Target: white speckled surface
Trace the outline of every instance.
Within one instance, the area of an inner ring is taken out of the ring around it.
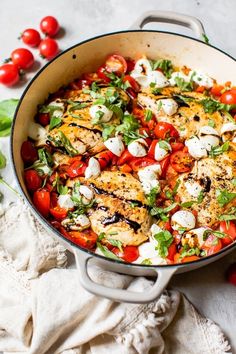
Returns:
[[[151,0],[147,1],[139,0],[36,0],[1,0],[0,23],[0,41],[1,45],[0,60],[7,58],[13,49],[23,45],[17,39],[18,35],[24,28],[37,26],[42,17],[50,14],[56,16],[65,30],[65,35],[59,40],[60,48],[64,49],[84,39],[103,33],[127,29],[142,12],[150,10],[168,10],[180,12],[196,16],[203,22],[207,34],[212,44],[224,50],[233,56],[236,56],[235,36],[236,32],[236,23],[235,19],[236,7],[236,0],[167,0],[163,1]],[[171,285],[183,291],[186,295],[201,312],[219,324],[229,338],[236,353],[236,288],[226,283],[224,279],[224,272],[229,264],[236,261],[236,249],[232,254],[217,262],[205,268],[177,276],[172,280]],[[26,85],[20,85],[16,88],[8,89],[0,86],[0,98],[19,97]],[[147,25],[147,28],[176,30],[177,26],[158,25]],[[39,57],[36,50],[34,50],[35,57],[43,63]],[[29,79],[34,75],[34,71],[26,75]],[[181,33],[191,33],[186,30]]]

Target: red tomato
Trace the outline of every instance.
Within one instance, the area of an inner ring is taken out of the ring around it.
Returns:
[[[111,80],[106,74],[106,70],[105,66],[101,66],[97,71],[97,73],[98,77],[104,81],[105,83],[109,83]]]
[[[11,53],[11,59],[14,65],[16,65],[19,69],[23,69],[24,70],[30,68],[34,63],[34,57],[32,53],[28,49],[22,48],[18,48]]]
[[[236,286],[236,263],[232,263],[234,264],[231,264],[227,271],[226,275],[227,279],[227,281],[231,283],[231,284]]]
[[[170,157],[170,163],[171,165],[175,170],[176,171],[180,173],[187,172],[191,171],[192,168],[194,163],[194,160],[191,155],[188,152],[184,152],[183,150],[181,151],[177,151],[171,154]]]
[[[170,163],[170,156],[165,157],[161,162],[160,160],[161,172],[161,179],[165,179],[166,177],[167,170]]]
[[[74,90],[78,90],[78,89],[80,90],[86,87],[90,86],[91,82],[87,80],[83,79],[78,79],[80,80],[75,80],[75,81],[69,84],[70,88]]]
[[[24,30],[20,37],[23,41],[26,44],[32,47],[37,47],[39,44],[41,40],[41,38],[39,32],[37,30],[29,28],[29,29]]]
[[[214,84],[213,87],[212,86],[210,93],[211,91],[211,94],[218,97],[221,96],[223,89],[224,91],[224,86],[216,84]]]
[[[87,168],[87,164],[84,162],[79,160],[75,160],[68,168],[66,171],[67,175],[71,178],[77,177],[80,176],[84,176],[85,169]]]
[[[181,261],[181,263],[190,262],[196,261],[197,260],[201,258],[195,255],[192,256],[188,256],[184,257]]]
[[[181,150],[184,148],[184,144],[180,142],[171,142],[170,144],[173,152]]]
[[[132,168],[127,164],[123,164],[125,165],[120,166],[119,170],[124,173],[128,173],[132,172]]]
[[[147,157],[139,157],[137,158],[133,158],[133,160],[129,162],[129,164],[133,171],[137,171],[141,168],[152,165],[156,164],[160,165],[155,160]]]
[[[207,251],[207,255],[211,255],[221,250],[222,248],[222,244],[221,239],[217,238],[215,235],[211,234],[207,237],[207,238],[205,242],[204,243],[201,248]]]
[[[123,79],[123,82],[127,82],[129,83],[131,88],[136,92],[139,92],[140,88],[140,86],[138,82],[131,76],[129,75],[125,75]]]
[[[164,139],[170,137],[178,138],[179,137],[179,133],[178,132],[172,124],[165,122],[158,122],[154,130],[154,132],[157,138]]]
[[[47,39],[42,40],[39,46],[39,50],[40,54],[42,57],[48,59],[46,60],[50,60],[56,56],[59,50],[57,42],[53,39],[49,38],[45,38]]]
[[[90,84],[95,81],[99,80],[98,74],[96,73],[86,73],[82,75],[84,79],[88,81]]]
[[[42,181],[40,177],[36,171],[34,170],[29,170],[25,171],[24,175],[27,189],[32,192],[35,191],[41,187],[42,183]]]
[[[174,257],[177,252],[176,248],[176,244],[174,243],[172,243],[168,249],[168,253],[167,258],[172,261],[174,260]]]
[[[134,158],[133,155],[131,155],[129,151],[127,150],[129,149],[126,149],[119,158],[117,162],[118,167],[119,166],[125,164],[123,163],[128,163],[130,161]]]
[[[38,154],[37,150],[34,146],[33,143],[27,140],[22,143],[21,150],[21,156],[23,161],[28,164],[31,164],[38,159]]]
[[[40,28],[42,32],[51,37],[55,36],[58,32],[60,27],[59,28],[59,24],[56,18],[52,16],[47,16],[43,18],[40,23]]]
[[[50,207],[50,194],[47,190],[43,189],[42,189],[35,191],[33,195],[33,202],[38,211],[45,217],[47,217],[49,213]]]
[[[70,239],[71,240],[76,244],[77,244],[82,247],[88,249],[92,249],[95,247],[97,240],[97,234],[95,233],[90,229],[86,229],[86,230],[79,232],[81,231],[72,231],[68,232]]]
[[[137,97],[137,93],[130,87],[129,86],[126,90],[126,92],[132,100],[136,99]]]
[[[174,230],[172,233],[173,238],[174,236],[174,241],[177,245],[180,244],[182,236],[177,230]],[[169,229],[168,231],[170,231]]]
[[[135,65],[135,61],[131,59],[126,59],[127,67],[127,71],[128,73],[134,70]]]
[[[171,232],[172,230],[171,224],[170,221],[165,221],[167,222],[163,222],[163,228],[168,231]]]
[[[175,187],[178,176],[178,174],[174,168],[169,164],[166,171],[165,177],[169,185],[172,189]]]
[[[7,86],[12,86],[18,82],[20,77],[19,74],[17,66],[13,64],[5,64],[0,66],[0,83]]]
[[[103,169],[109,165],[112,161],[114,157],[116,157],[111,151],[107,150],[102,152],[97,155],[96,156],[97,159],[100,165],[101,169]]]
[[[39,123],[43,126],[45,126],[49,124],[50,122],[50,117],[49,113],[39,113],[38,120]]]
[[[107,72],[113,72],[118,75],[122,75],[122,74],[126,73],[127,69],[127,65],[126,61],[123,56],[114,54],[107,58],[105,65]]]
[[[138,259],[139,255],[138,247],[134,246],[127,246],[123,248],[123,252],[122,252],[116,247],[112,248],[112,252],[116,254],[119,258],[121,258],[127,262],[131,263]]]
[[[236,224],[232,221],[227,221],[229,222],[223,221],[221,221],[220,224],[220,231],[228,235],[221,239],[222,242],[224,246],[226,246],[232,243],[236,238]]]
[[[231,104],[229,105],[236,104],[236,90],[230,89],[232,90],[229,90],[223,93],[221,97],[220,96],[220,101],[225,104]]]
[[[158,141],[157,139],[154,139],[151,144],[148,151],[148,156],[154,159],[155,157],[155,148]]]
[[[67,214],[68,214],[68,210],[64,208],[59,207],[61,206],[57,206],[53,208],[50,208],[50,213],[56,220],[60,221],[66,218]]]
[[[199,93],[203,93],[206,89],[206,87],[204,86],[198,86],[195,91]]]
[[[65,237],[69,239],[70,239],[70,237],[68,233],[64,227],[63,227],[59,221],[53,220],[49,222],[51,223],[51,225],[56,229]]]

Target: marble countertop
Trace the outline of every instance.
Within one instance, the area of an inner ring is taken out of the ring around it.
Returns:
[[[41,18],[47,15],[55,15],[66,32],[59,39],[59,45],[62,50],[87,38],[100,34],[129,28],[139,15],[145,11],[154,10],[166,10],[179,12],[191,15],[200,19],[203,23],[211,44],[224,50],[233,56],[236,56],[235,36],[236,30],[236,23],[235,19],[236,5],[235,0],[183,0],[179,1],[173,0],[166,0],[162,2],[154,0],[145,1],[139,0],[49,0],[23,0],[19,1],[13,0],[1,0],[0,25],[1,60],[8,57],[13,49],[23,45],[17,39],[20,32],[26,28],[38,26]],[[170,286],[181,290],[202,314],[218,323],[230,340],[236,353],[236,288],[225,282],[224,273],[229,264],[236,261],[236,250],[221,260],[206,267],[195,271],[175,276],[171,282]],[[25,85],[24,81],[15,88],[7,89],[0,86],[0,98],[20,97]],[[184,30],[172,25],[149,24],[147,28],[177,31],[182,33],[191,34],[189,30]],[[33,50],[37,62],[34,68],[26,76],[26,80],[30,79],[44,62],[39,57],[37,50]]]

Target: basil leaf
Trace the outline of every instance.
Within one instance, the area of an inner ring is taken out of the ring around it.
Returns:
[[[107,239],[108,242],[115,247],[117,247],[120,251],[121,252],[123,253],[122,242],[120,240],[112,239]]]
[[[3,137],[11,135],[10,134],[12,121],[17,105],[19,101],[18,99],[8,99],[10,100],[5,100],[0,102],[0,137]]]
[[[234,199],[236,198],[236,193],[231,193],[226,190],[219,190],[219,189],[216,191],[217,195],[217,201],[221,208],[222,207],[223,207]]]
[[[152,111],[148,109],[145,111],[145,121],[148,122],[152,119]]]
[[[236,178],[233,178],[231,181],[231,182],[235,187],[236,185]]]
[[[236,215],[224,214],[226,215],[223,215],[219,216],[219,220],[221,221],[225,221],[236,220]]]
[[[209,152],[209,156],[213,158],[215,158],[215,157],[220,155],[225,152],[228,151],[230,145],[229,141],[226,141],[223,145],[219,146],[212,146],[211,150]]]
[[[160,191],[160,187],[154,187],[156,188],[152,188],[149,194],[146,195],[147,203],[149,206],[153,207],[155,204],[157,195],[158,195]]]
[[[208,127],[209,126],[213,128],[216,126],[214,125],[216,125],[214,120],[213,119],[209,119],[208,123]]]
[[[2,169],[6,167],[6,158],[2,152],[0,150],[0,169]]]
[[[175,82],[178,87],[179,87],[181,91],[193,91],[193,82],[191,81],[188,82],[183,79],[184,78],[179,77],[175,77]]]
[[[193,200],[192,201],[188,201],[188,202],[181,203],[181,207],[185,208],[189,208],[190,207],[197,202]]]
[[[159,142],[158,140],[158,143],[160,147],[161,148],[167,151],[171,150],[170,149],[170,147],[169,143],[164,140],[160,140]]]
[[[157,242],[156,250],[157,250],[160,257],[165,258],[168,254],[168,248],[172,243],[174,239],[172,235],[169,231],[165,230],[162,231],[154,235],[154,237],[158,243]]]
[[[118,257],[105,246],[104,246],[99,242],[97,242],[97,246],[101,252],[102,252],[104,256],[112,259],[122,261],[122,259]]]
[[[153,63],[153,70],[156,70],[157,68],[161,69],[164,74],[168,79],[170,78],[173,71],[173,66],[171,61],[169,60],[164,59],[162,60],[158,60]]]
[[[208,44],[209,44],[209,39],[205,33],[203,33],[202,36],[204,42]]]
[[[141,263],[141,264],[146,265],[152,265],[152,263],[150,259],[148,258],[146,259],[144,259]]]

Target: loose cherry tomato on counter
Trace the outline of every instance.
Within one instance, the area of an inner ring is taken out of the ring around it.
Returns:
[[[78,159],[79,160],[75,160],[66,170],[66,174],[71,178],[77,177],[80,176],[84,176],[85,171],[87,167],[87,164],[84,162]]]
[[[218,97],[222,95],[222,91],[224,90],[224,86],[216,84],[214,84],[210,91],[212,95],[216,96]]]
[[[159,165],[159,164],[156,160],[146,157],[139,157],[137,158],[133,158],[133,160],[129,162],[129,164],[133,171],[137,172],[139,169],[152,165]]]
[[[121,258],[127,262],[131,263],[138,259],[139,255],[139,252],[138,247],[134,246],[125,246],[127,247],[123,247],[123,252],[122,252],[116,247],[112,248],[112,252],[118,256],[120,258]]]
[[[97,74],[99,78],[103,80],[104,83],[108,83],[112,80],[106,75],[106,73],[107,72],[105,66],[101,66],[97,71]]]
[[[207,238],[205,242],[204,243],[201,248],[207,252],[207,255],[211,255],[215,253],[216,253],[222,249],[222,244],[221,239],[217,238],[214,234],[210,234]]]
[[[50,213],[56,220],[60,221],[66,218],[67,214],[68,214],[68,210],[64,208],[59,207],[61,206],[57,206],[53,208],[50,208]]]
[[[41,189],[36,191],[35,191],[33,195],[33,202],[38,211],[45,217],[47,217],[49,213],[50,207],[50,193],[45,189]]]
[[[31,141],[27,140],[22,143],[21,150],[21,156],[24,162],[24,163],[31,164],[34,162],[38,159],[38,154],[37,150]]]
[[[127,65],[126,61],[123,56],[114,54],[108,57],[105,63],[105,67],[107,71],[107,72],[112,73],[112,72],[118,75],[122,75],[122,74],[126,73],[127,69]]]
[[[221,240],[224,246],[226,246],[232,243],[236,238],[236,226],[235,222],[231,221],[221,221],[220,224],[220,231],[228,235],[221,239]]]
[[[179,137],[179,133],[178,132],[172,124],[165,122],[158,122],[154,130],[154,132],[157,138],[164,139],[170,137],[177,138]]]
[[[28,49],[22,48],[18,48],[11,53],[11,59],[14,65],[15,65],[20,69],[24,69],[22,70],[29,69],[34,63],[34,57],[32,53]]]
[[[170,163],[174,170],[180,173],[187,172],[191,171],[192,168],[194,163],[194,159],[192,157],[189,153],[182,150],[181,151],[177,151],[171,154],[170,157]]]
[[[129,161],[130,161],[134,158],[128,150],[127,148],[118,159],[117,164],[119,166],[124,164],[125,163],[129,163]]]
[[[43,126],[47,126],[50,122],[50,117],[49,113],[39,113],[38,118],[38,122]]]
[[[12,86],[18,82],[20,77],[19,75],[18,68],[16,65],[12,64],[5,64],[0,66],[0,83],[7,86]]]
[[[39,175],[36,171],[32,169],[33,170],[26,170],[24,173],[25,180],[27,189],[31,192],[33,192],[40,188],[42,184],[42,180]]]
[[[56,18],[52,16],[47,16],[43,18],[40,23],[40,28],[42,32],[51,37],[55,36],[58,32],[60,28],[59,24]]]
[[[133,77],[129,75],[125,75],[123,79],[123,82],[125,82],[129,83],[130,87],[136,92],[139,92],[141,86],[140,85]]]
[[[236,263],[234,263],[230,265],[226,273],[226,275],[227,281],[231,283],[231,284],[236,286]]]
[[[176,248],[176,244],[174,243],[172,243],[168,249],[168,253],[167,258],[172,261],[174,261],[174,257],[177,252]]]
[[[184,148],[184,144],[181,142],[170,142],[171,147],[173,152],[181,150]]]
[[[24,43],[32,47],[37,47],[39,44],[41,40],[41,38],[39,32],[37,30],[30,28],[25,30],[24,30],[20,37]]]
[[[82,247],[88,249],[93,249],[95,246],[97,241],[98,235],[90,229],[85,229],[87,230],[79,231],[72,231],[68,232],[69,236],[69,239],[76,244],[77,244]]]
[[[45,38],[47,39],[42,40],[39,46],[39,50],[40,54],[43,58],[47,58],[45,59],[50,60],[52,59],[57,55],[59,50],[57,42],[53,39],[49,38]]]

